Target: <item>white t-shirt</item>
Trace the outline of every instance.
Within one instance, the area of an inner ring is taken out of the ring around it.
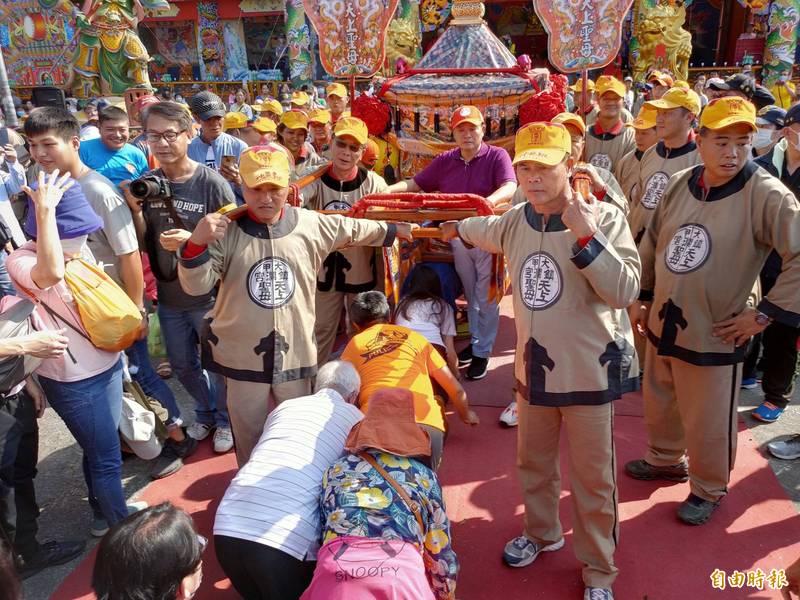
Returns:
[[[408,318],[403,318],[399,310],[396,317],[395,323],[413,330],[425,337],[427,341],[433,345],[444,346],[443,336],[455,336],[456,332],[452,308],[443,301],[438,309],[434,300],[417,300],[408,304],[405,310]],[[437,309],[440,313],[436,314]]]
[[[226,491],[217,511],[213,534],[252,541],[277,549],[299,560],[314,560],[319,546],[320,528],[319,501],[321,496],[323,475],[333,462],[343,455],[345,441],[352,427],[364,417],[355,405],[347,404],[336,391],[324,389],[313,395],[284,401],[269,415],[262,434],[248,461],[239,471]]]

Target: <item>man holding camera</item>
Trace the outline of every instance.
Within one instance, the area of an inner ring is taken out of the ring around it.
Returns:
[[[195,401],[196,422],[188,428],[187,433],[196,440],[205,439],[214,428],[214,450],[226,453],[233,445],[225,399],[224,382],[220,376],[206,374],[201,366],[197,345],[204,316],[215,305],[212,291],[195,297],[184,292],[177,278],[177,261],[174,253],[191,235],[191,231],[205,215],[235,201],[232,190],[225,180],[213,170],[189,158],[186,152],[191,141],[192,119],[182,105],[172,102],[163,102],[149,107],[143,122],[144,131],[151,151],[161,166],[131,184],[126,190],[126,197],[134,217],[139,238],[148,254],[158,288],[158,313],[170,363],[179,380]]]

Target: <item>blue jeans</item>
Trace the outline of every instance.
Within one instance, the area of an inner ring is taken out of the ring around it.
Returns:
[[[491,282],[493,255],[478,248],[467,249],[459,239],[451,241],[453,252],[455,268],[463,285],[466,299],[468,304],[468,317],[473,356],[485,358],[490,357],[497,334],[499,323],[499,305],[496,301],[488,299]]]
[[[88,491],[89,502],[96,517],[102,516],[110,526],[128,516],[121,478],[121,458],[118,428],[121,415],[123,370],[121,359],[109,370],[84,380],[73,382],[61,382],[40,376],[40,384],[50,404],[69,429],[83,451],[83,469]]]
[[[130,364],[137,367],[137,372],[131,376],[139,384],[146,395],[159,401],[169,414],[166,425],[169,426],[180,421],[180,410],[175,397],[171,389],[157,373],[153,367],[149,356],[147,339],[138,340],[126,351]]]
[[[12,283],[6,268],[6,263],[7,255],[4,250],[0,249],[0,297],[16,295],[16,291]]]
[[[199,338],[207,309],[194,310],[173,308],[159,303],[158,314],[169,360],[174,373],[195,402],[196,421],[207,425],[230,428],[227,408],[225,382],[223,377],[217,374],[206,372],[201,365],[199,349]]]

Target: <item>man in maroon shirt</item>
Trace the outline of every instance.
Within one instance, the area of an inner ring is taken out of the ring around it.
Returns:
[[[451,193],[473,193],[484,197],[492,204],[509,201],[516,189],[516,177],[508,153],[502,148],[491,146],[483,142],[486,128],[482,113],[474,106],[461,106],[453,113],[450,124],[457,147],[438,156],[422,171],[410,180],[399,182],[389,187],[390,192],[417,191]],[[463,284],[467,301],[471,345],[459,353],[459,365],[469,365],[467,379],[481,379],[487,374],[489,357],[496,337],[499,320],[499,306],[496,300],[488,298],[492,272],[492,255],[477,248],[467,249],[459,239],[451,241],[456,270]]]

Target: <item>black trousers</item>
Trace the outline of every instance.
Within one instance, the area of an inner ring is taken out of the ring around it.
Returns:
[[[216,535],[214,539],[217,558],[220,565],[236,590],[244,600],[298,600],[312,580],[316,562],[298,560],[284,552],[256,542],[226,536]]]
[[[763,365],[762,388],[764,392],[765,400],[781,408],[786,408],[792,398],[798,361],[797,343],[800,330],[774,321],[762,332],[763,358]]]
[[[0,399],[0,530],[0,541],[13,543],[13,551],[27,559],[40,548],[37,540],[39,508],[36,501],[34,479],[37,473],[38,451],[38,425],[33,401],[24,390],[20,394]]]

